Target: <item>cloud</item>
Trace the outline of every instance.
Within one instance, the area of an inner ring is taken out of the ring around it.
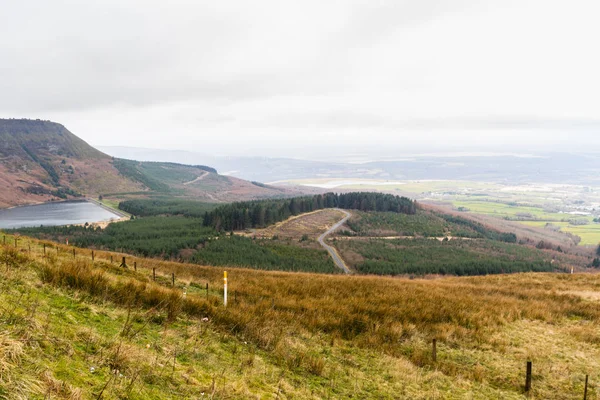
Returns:
[[[149,141],[155,146],[213,146],[225,151],[229,148],[294,147],[303,142],[332,146],[342,135],[349,146],[364,146],[365,131],[372,140],[404,143],[411,137],[415,144],[472,142],[474,133],[480,131],[478,144],[492,146],[524,134],[532,145],[540,136],[560,138],[574,129],[591,141],[600,119],[596,98],[600,90],[600,54],[594,51],[600,27],[595,21],[600,5],[592,0],[565,2],[559,0],[361,1],[173,1],[139,0],[73,1],[0,0],[4,15],[0,30],[0,116],[56,119],[92,143],[108,145],[124,141]],[[427,132],[416,138],[414,131]]]

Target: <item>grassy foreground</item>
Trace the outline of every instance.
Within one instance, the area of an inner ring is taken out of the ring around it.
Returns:
[[[600,276],[588,274],[523,274],[425,280],[320,275],[229,269],[230,305],[222,307],[222,268],[127,258],[129,269],[120,268],[121,254],[97,252],[93,264],[90,250],[68,248],[47,242],[45,258],[41,242],[20,237],[16,250],[11,236],[5,245],[0,244],[0,398],[15,399],[45,398],[78,399],[287,398],[522,399],[526,360],[533,360],[533,399],[581,399],[586,373],[591,377],[588,398],[596,398],[600,372]],[[432,360],[431,339],[437,339],[437,363]],[[158,280],[151,278],[155,267]]]

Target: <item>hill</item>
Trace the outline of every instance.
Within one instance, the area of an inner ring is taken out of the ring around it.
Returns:
[[[451,214],[430,206],[420,207],[409,199],[374,193],[329,194],[219,205],[189,201],[144,199],[121,202],[119,208],[138,217],[132,220],[110,225],[105,229],[81,226],[21,228],[15,231],[25,235],[62,243],[68,238],[73,245],[99,250],[118,250],[141,256],[192,262],[202,265],[223,265],[271,270],[340,273],[317,238],[345,216],[338,208],[349,210],[352,216],[338,232],[327,238],[329,246],[333,246],[353,273],[381,275],[478,275],[536,271],[554,272],[581,271],[597,266],[591,251],[583,252],[576,246],[555,245],[547,238],[537,241],[527,236],[495,228],[464,215]]]
[[[144,190],[143,184],[121,176],[113,165],[111,157],[95,149],[71,133],[62,125],[48,121],[15,119],[11,120],[1,119],[0,124],[0,184],[7,189],[0,192],[0,207],[28,204],[76,196],[95,196],[107,191],[122,192]]]
[[[346,398],[451,399],[524,399],[526,361],[534,363],[530,399],[582,399],[587,374],[589,378],[588,399],[597,397],[600,378],[600,307],[598,292],[600,278],[593,274],[521,274],[432,280],[272,272],[237,269],[229,272],[229,306],[223,307],[223,268],[126,257],[127,268],[119,267],[122,254],[90,251],[23,238],[8,237],[0,252],[0,398],[15,399],[35,398],[106,399],[257,398],[302,399]],[[435,359],[431,340],[437,340]]]
[[[143,196],[164,195],[201,199],[214,202],[224,201],[247,200],[289,195],[292,191],[219,175],[215,169],[199,165],[193,166],[171,163],[138,162],[114,158],[97,150],[59,124],[50,121],[19,119],[0,119],[0,184],[5,190],[0,191],[0,208],[75,197],[109,197],[126,198]]]

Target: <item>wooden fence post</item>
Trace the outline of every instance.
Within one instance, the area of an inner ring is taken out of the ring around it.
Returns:
[[[154,266],[153,268],[153,280],[156,281],[156,275],[155,271],[156,273],[156,269]]]
[[[95,254],[93,250],[92,250],[91,254],[92,262],[94,262],[95,256]]]
[[[528,393],[529,393],[531,389],[532,377],[532,363],[531,361],[527,361],[526,374],[525,392]]]
[[[589,376],[587,375],[586,374],[585,380],[584,395],[583,400],[587,400],[588,386],[588,380]]]
[[[15,244],[15,248],[17,248],[18,244],[18,240],[15,236],[14,240]]]
[[[127,258],[123,256],[122,258],[122,262],[120,266],[120,267],[125,268],[127,268],[126,259]]]
[[[110,262],[112,265],[113,261],[113,257],[111,254],[110,258]]]
[[[46,255],[46,245],[44,242],[43,247],[43,254],[45,258]]]
[[[208,300],[209,292],[209,285],[210,284],[206,283],[206,297]]]
[[[437,340],[435,337],[432,341],[432,358],[434,363],[437,362]]]
[[[176,274],[172,273],[172,285],[174,288],[175,284],[175,275]]]
[[[73,249],[73,258],[77,257],[76,256],[76,251],[74,247]]]
[[[134,261],[134,271],[137,271],[137,263],[138,262]]]

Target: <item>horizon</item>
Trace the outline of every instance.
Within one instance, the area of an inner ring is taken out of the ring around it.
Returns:
[[[584,0],[566,5],[561,1],[479,2],[465,0],[450,4],[437,1],[368,3],[359,1],[327,4],[265,1],[263,11],[248,3],[176,2],[165,8],[158,2],[145,2],[143,15],[138,1],[48,4],[36,0],[7,7],[9,17],[0,28],[0,48],[9,62],[2,64],[0,116],[50,119],[61,123],[93,146],[143,146],[160,149],[184,149],[208,154],[299,157],[362,152],[372,158],[387,157],[394,153],[485,152],[531,153],[558,151],[584,151],[600,144],[600,115],[593,96],[600,90],[600,56],[593,50],[600,28],[594,21],[600,7],[596,2]]]

